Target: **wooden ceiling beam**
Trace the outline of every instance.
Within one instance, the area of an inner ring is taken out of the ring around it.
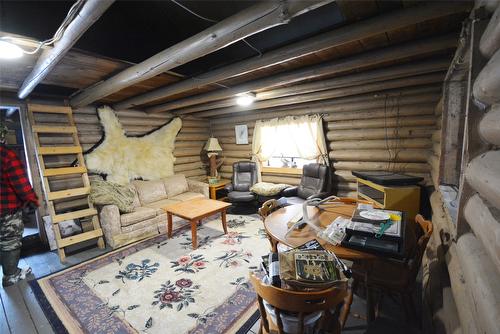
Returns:
[[[296,43],[291,44],[266,53],[261,56],[252,58],[202,74],[194,78],[188,79],[138,95],[115,104],[113,108],[122,109],[127,109],[207,85],[229,78],[242,75],[251,72],[318,52],[323,50],[342,45],[382,33],[409,26],[429,20],[469,10],[470,5],[465,2],[434,2],[429,4],[403,9],[365,20],[355,24],[344,26],[339,28]]]
[[[339,88],[348,87],[407,77],[441,71],[446,71],[450,63],[450,59],[438,59],[438,60],[394,66],[333,78],[332,79],[320,80],[308,83],[262,92],[256,94],[256,103],[267,100],[287,97],[295,95],[301,95]],[[198,105],[176,111],[174,115],[181,115],[221,108],[230,107],[236,107],[235,99],[227,99]],[[254,108],[255,102],[252,106],[245,109],[250,110]]]
[[[18,97],[22,99],[26,98],[33,90],[50,72],[59,62],[86,31],[91,26],[96,22],[109,7],[113,4],[114,0],[87,0],[82,7],[75,18],[66,28],[60,40],[56,41],[53,48],[45,49],[38,59],[31,73],[27,76],[18,92]]]
[[[302,94],[256,102],[249,108],[237,107],[232,107],[217,109],[196,113],[195,116],[200,117],[210,117],[243,112],[251,110],[251,111],[287,105],[300,104],[308,102],[331,99],[362,94],[366,93],[412,86],[427,85],[443,82],[445,74],[443,71],[434,73],[385,81],[359,85],[316,92],[308,94]]]
[[[341,59],[306,67],[251,81],[226,89],[222,89],[181,99],[150,107],[145,109],[148,113],[153,113],[180,109],[188,106],[220,100],[240,94],[257,90],[292,84],[297,82],[316,78],[385,63],[387,62],[449,49],[456,47],[456,35],[444,35],[436,38],[410,42],[395,46],[380,49]],[[394,70],[408,73],[414,71],[425,71],[425,66],[441,66],[444,61],[447,69],[451,60],[447,60],[437,60],[440,65],[430,63],[421,67],[410,65]],[[270,91],[275,93],[257,93],[257,99],[264,99],[268,94],[279,95],[280,89]],[[341,80],[353,81],[348,77],[342,76],[331,80],[339,80],[338,86],[347,85]],[[373,75],[377,77],[390,76],[383,69],[381,73]],[[182,109],[179,114],[189,113],[188,109]],[[206,104],[202,106],[193,107],[192,111],[207,106]],[[353,76],[353,80],[357,77]]]
[[[272,0],[261,2],[224,20],[185,40],[172,46],[136,65],[125,70],[102,82],[96,84],[76,94],[70,101],[71,105],[77,107],[87,105],[102,98],[110,95],[122,89],[203,56],[225,47],[251,35],[278,25],[286,24],[293,17],[333,1],[333,0],[287,1]]]

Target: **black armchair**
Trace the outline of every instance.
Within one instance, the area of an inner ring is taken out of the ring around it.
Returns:
[[[248,161],[241,161],[233,163],[233,168],[232,183],[225,186],[225,188],[228,192],[228,198],[229,202],[234,203],[248,203],[252,202],[256,200],[256,195],[249,190],[257,181],[257,170],[256,163]]]
[[[306,200],[314,198],[325,198],[331,194],[331,171],[328,166],[315,163],[304,166],[301,180],[299,186],[290,187],[283,190],[282,195],[287,198],[287,203],[292,204],[301,204]]]

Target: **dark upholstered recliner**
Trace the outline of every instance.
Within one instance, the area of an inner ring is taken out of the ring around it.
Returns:
[[[314,197],[325,198],[331,194],[331,172],[328,166],[316,163],[305,165],[304,164],[302,177],[299,186],[290,187],[283,190],[282,195],[287,198],[287,203],[292,204],[302,204],[307,199],[316,198]]]
[[[228,192],[228,198],[229,202],[237,204],[238,203],[248,203],[256,201],[256,195],[249,190],[257,181],[257,167],[255,162],[245,161],[241,161],[233,163],[233,168],[232,183],[225,186],[225,188]]]

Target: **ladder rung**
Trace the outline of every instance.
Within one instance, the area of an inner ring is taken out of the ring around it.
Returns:
[[[48,195],[48,200],[51,200],[50,201],[64,198],[80,196],[89,194],[90,192],[90,187],[80,187],[82,188],[77,188],[69,189],[58,191],[50,192]]]
[[[32,128],[34,132],[41,133],[77,133],[77,128],[74,126],[49,126],[37,125],[33,125]]]
[[[92,208],[88,208],[90,209],[86,209],[75,211],[70,212],[62,214],[58,214],[52,217],[53,224],[54,223],[58,223],[63,221],[68,220],[86,217],[91,216],[93,216],[97,214],[97,210]]]
[[[50,105],[34,104],[29,104],[28,106],[30,111],[32,112],[51,113],[67,114],[71,113],[71,108],[66,106],[54,106]]]
[[[71,167],[53,168],[45,169],[44,173],[43,173],[45,177],[55,176],[59,175],[78,174],[86,173],[88,170],[84,167],[77,166],[79,167]]]
[[[63,147],[65,146],[59,147],[49,147],[45,146],[47,147],[39,147],[38,152],[41,155],[49,155],[68,154],[72,154],[81,153],[83,149],[79,146],[69,146]]]
[[[102,236],[102,231],[99,227],[99,229],[93,230],[68,237],[60,239],[57,244],[58,244],[58,247],[65,247],[88,240],[100,237]]]

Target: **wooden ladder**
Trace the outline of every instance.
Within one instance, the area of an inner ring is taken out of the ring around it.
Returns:
[[[52,225],[61,263],[65,261],[66,257],[64,248],[87,240],[96,239],[99,248],[105,248],[103,235],[98,218],[97,211],[88,197],[90,190],[90,183],[73,116],[71,107],[34,104],[28,104],[28,116],[31,124],[44,186],[44,191],[52,221]],[[91,219],[92,230],[75,235],[63,238],[58,224],[63,221],[74,219],[85,219]],[[72,175],[81,176],[82,182],[80,187],[60,189],[56,191],[51,190],[51,178],[60,179]],[[67,209],[57,210],[56,201],[70,200],[73,199],[83,200],[84,205],[88,207],[71,211]],[[46,159],[51,155],[53,160],[59,157],[62,163],[57,163],[55,167],[47,168]],[[49,145],[42,145],[40,136],[52,136]],[[76,166],[67,162],[76,160]],[[39,124],[37,118],[47,124]],[[71,155],[76,155],[76,159],[72,159]]]

